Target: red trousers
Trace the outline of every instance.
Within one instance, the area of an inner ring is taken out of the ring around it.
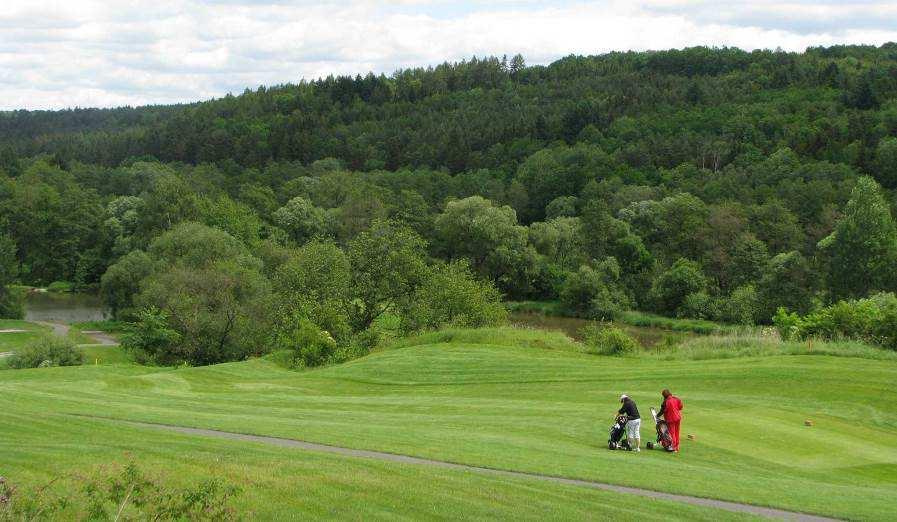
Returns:
[[[677,421],[673,422],[668,421],[667,424],[669,433],[670,433],[672,441],[672,448],[677,451],[679,450],[679,443],[680,425],[681,421]]]

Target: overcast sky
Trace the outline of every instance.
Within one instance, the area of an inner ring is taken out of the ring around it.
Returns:
[[[808,46],[847,43],[879,44],[897,40],[897,1],[688,1],[684,0],[618,1],[494,1],[402,0],[391,1],[351,0],[328,2],[303,0],[0,0],[0,109],[111,106],[197,101],[257,87],[341,73],[391,72],[402,67],[436,64],[477,55],[522,53],[530,64],[543,64],[569,54],[593,54],[616,50],[664,49],[698,45],[802,50]]]

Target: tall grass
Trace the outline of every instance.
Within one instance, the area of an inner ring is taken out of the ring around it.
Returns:
[[[664,360],[698,360],[785,355],[797,356],[806,355],[823,355],[897,361],[897,352],[854,341],[830,341],[814,340],[810,342],[782,341],[772,328],[761,329],[756,328],[728,334],[715,334],[689,338],[675,343],[661,343],[618,356]],[[401,339],[387,345],[382,349],[387,349],[436,344],[472,344],[531,348],[606,355],[585,344],[575,341],[562,332],[518,327],[500,327],[473,329],[448,329],[425,333]]]
[[[775,334],[758,331],[751,333],[744,332],[724,335],[710,335],[689,339],[673,347],[658,345],[642,352],[642,356],[664,360],[697,360],[784,355],[794,356],[823,355],[897,361],[897,352],[851,340],[835,341],[813,340],[798,342],[782,340]]]
[[[673,331],[692,332],[705,335],[718,334],[733,334],[754,332],[758,328],[749,326],[725,324],[707,320],[680,318],[672,318],[639,311],[623,311],[616,321],[634,326],[664,329]]]
[[[509,312],[530,313],[538,313],[551,316],[566,316],[560,302],[556,301],[510,301],[505,303]]]
[[[573,340],[563,332],[517,327],[493,327],[474,329],[452,328],[429,332],[398,340],[388,345],[386,349],[424,345],[454,343],[533,348],[566,351],[586,352],[585,346]]]
[[[690,332],[704,335],[741,333],[755,331],[756,327],[727,324],[708,320],[681,318],[673,318],[640,311],[624,311],[613,321],[632,326],[661,329],[680,332]],[[505,303],[510,312],[525,313],[536,313],[548,316],[571,317],[558,301],[513,301]]]

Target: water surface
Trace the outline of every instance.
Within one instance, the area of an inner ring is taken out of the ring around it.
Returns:
[[[509,319],[511,324],[528,327],[549,330],[558,330],[577,340],[583,339],[580,332],[584,327],[595,322],[586,319],[546,315],[538,312],[512,312]],[[696,335],[689,332],[675,332],[659,328],[635,326],[621,323],[613,324],[622,329],[639,341],[642,346],[649,347],[662,343],[677,344],[687,338]]]
[[[78,293],[30,292],[26,295],[25,304],[25,319],[29,321],[43,321],[69,323],[88,321],[96,321],[108,319],[110,315],[97,294]]]

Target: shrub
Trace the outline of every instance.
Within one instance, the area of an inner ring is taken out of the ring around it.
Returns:
[[[874,337],[880,345],[893,350],[897,350],[897,298],[894,298],[894,294],[882,294],[890,297],[879,303],[880,317],[873,331]]]
[[[51,292],[60,293],[68,293],[74,291],[74,284],[70,282],[62,281],[54,281],[47,286],[47,291]]]
[[[473,327],[496,326],[505,323],[507,319],[507,311],[501,301],[501,295],[491,282],[477,279],[471,271],[466,260],[439,265],[428,268],[428,273],[404,307],[402,318],[402,326],[405,331],[416,331],[424,329],[435,329],[448,326],[459,327]]]
[[[801,328],[802,323],[801,318],[796,312],[789,312],[783,307],[779,307],[772,319],[775,327],[781,339],[787,341],[799,339],[802,337]]]
[[[14,355],[9,358],[8,365],[13,369],[81,365],[83,361],[83,355],[71,340],[53,335],[47,335],[29,343],[22,348],[15,351]]]
[[[703,291],[690,294],[685,298],[682,304],[677,311],[677,316],[681,318],[706,319],[712,319],[719,315],[716,306],[716,301],[707,293]]]
[[[618,327],[607,325],[589,325],[582,329],[580,333],[589,352],[598,354],[609,355],[622,355],[631,354],[637,352],[641,347],[637,340]]]
[[[307,318],[300,317],[292,322],[292,328],[280,329],[277,334],[275,342],[278,349],[291,351],[292,355],[291,366],[297,368],[314,367],[326,364],[337,350],[337,343],[329,333],[322,330]]]
[[[168,313],[153,307],[149,307],[137,313],[137,321],[126,326],[126,332],[122,337],[122,347],[133,352],[136,362],[150,362],[164,364],[174,364],[186,361],[184,354],[178,352],[177,346],[181,339],[180,334],[168,325]]]
[[[864,299],[845,300],[817,310],[802,317],[780,308],[774,318],[774,323],[784,339],[803,339],[813,337],[825,339],[849,339],[876,344],[893,349],[897,349],[897,296],[892,293],[880,293]]]
[[[223,521],[238,520],[238,514],[230,504],[232,499],[240,493],[240,489],[219,478],[209,479],[184,488],[167,485],[163,480],[148,476],[133,463],[122,466],[101,467],[91,476],[72,475],[60,477],[33,491],[21,490],[0,477],[0,521],[39,520],[169,520],[208,520]],[[51,491],[50,486],[57,481],[61,482],[58,493]]]
[[[753,285],[744,285],[734,290],[728,298],[722,300],[718,318],[725,322],[736,324],[749,325],[754,325],[759,315],[760,307],[760,299]]]

